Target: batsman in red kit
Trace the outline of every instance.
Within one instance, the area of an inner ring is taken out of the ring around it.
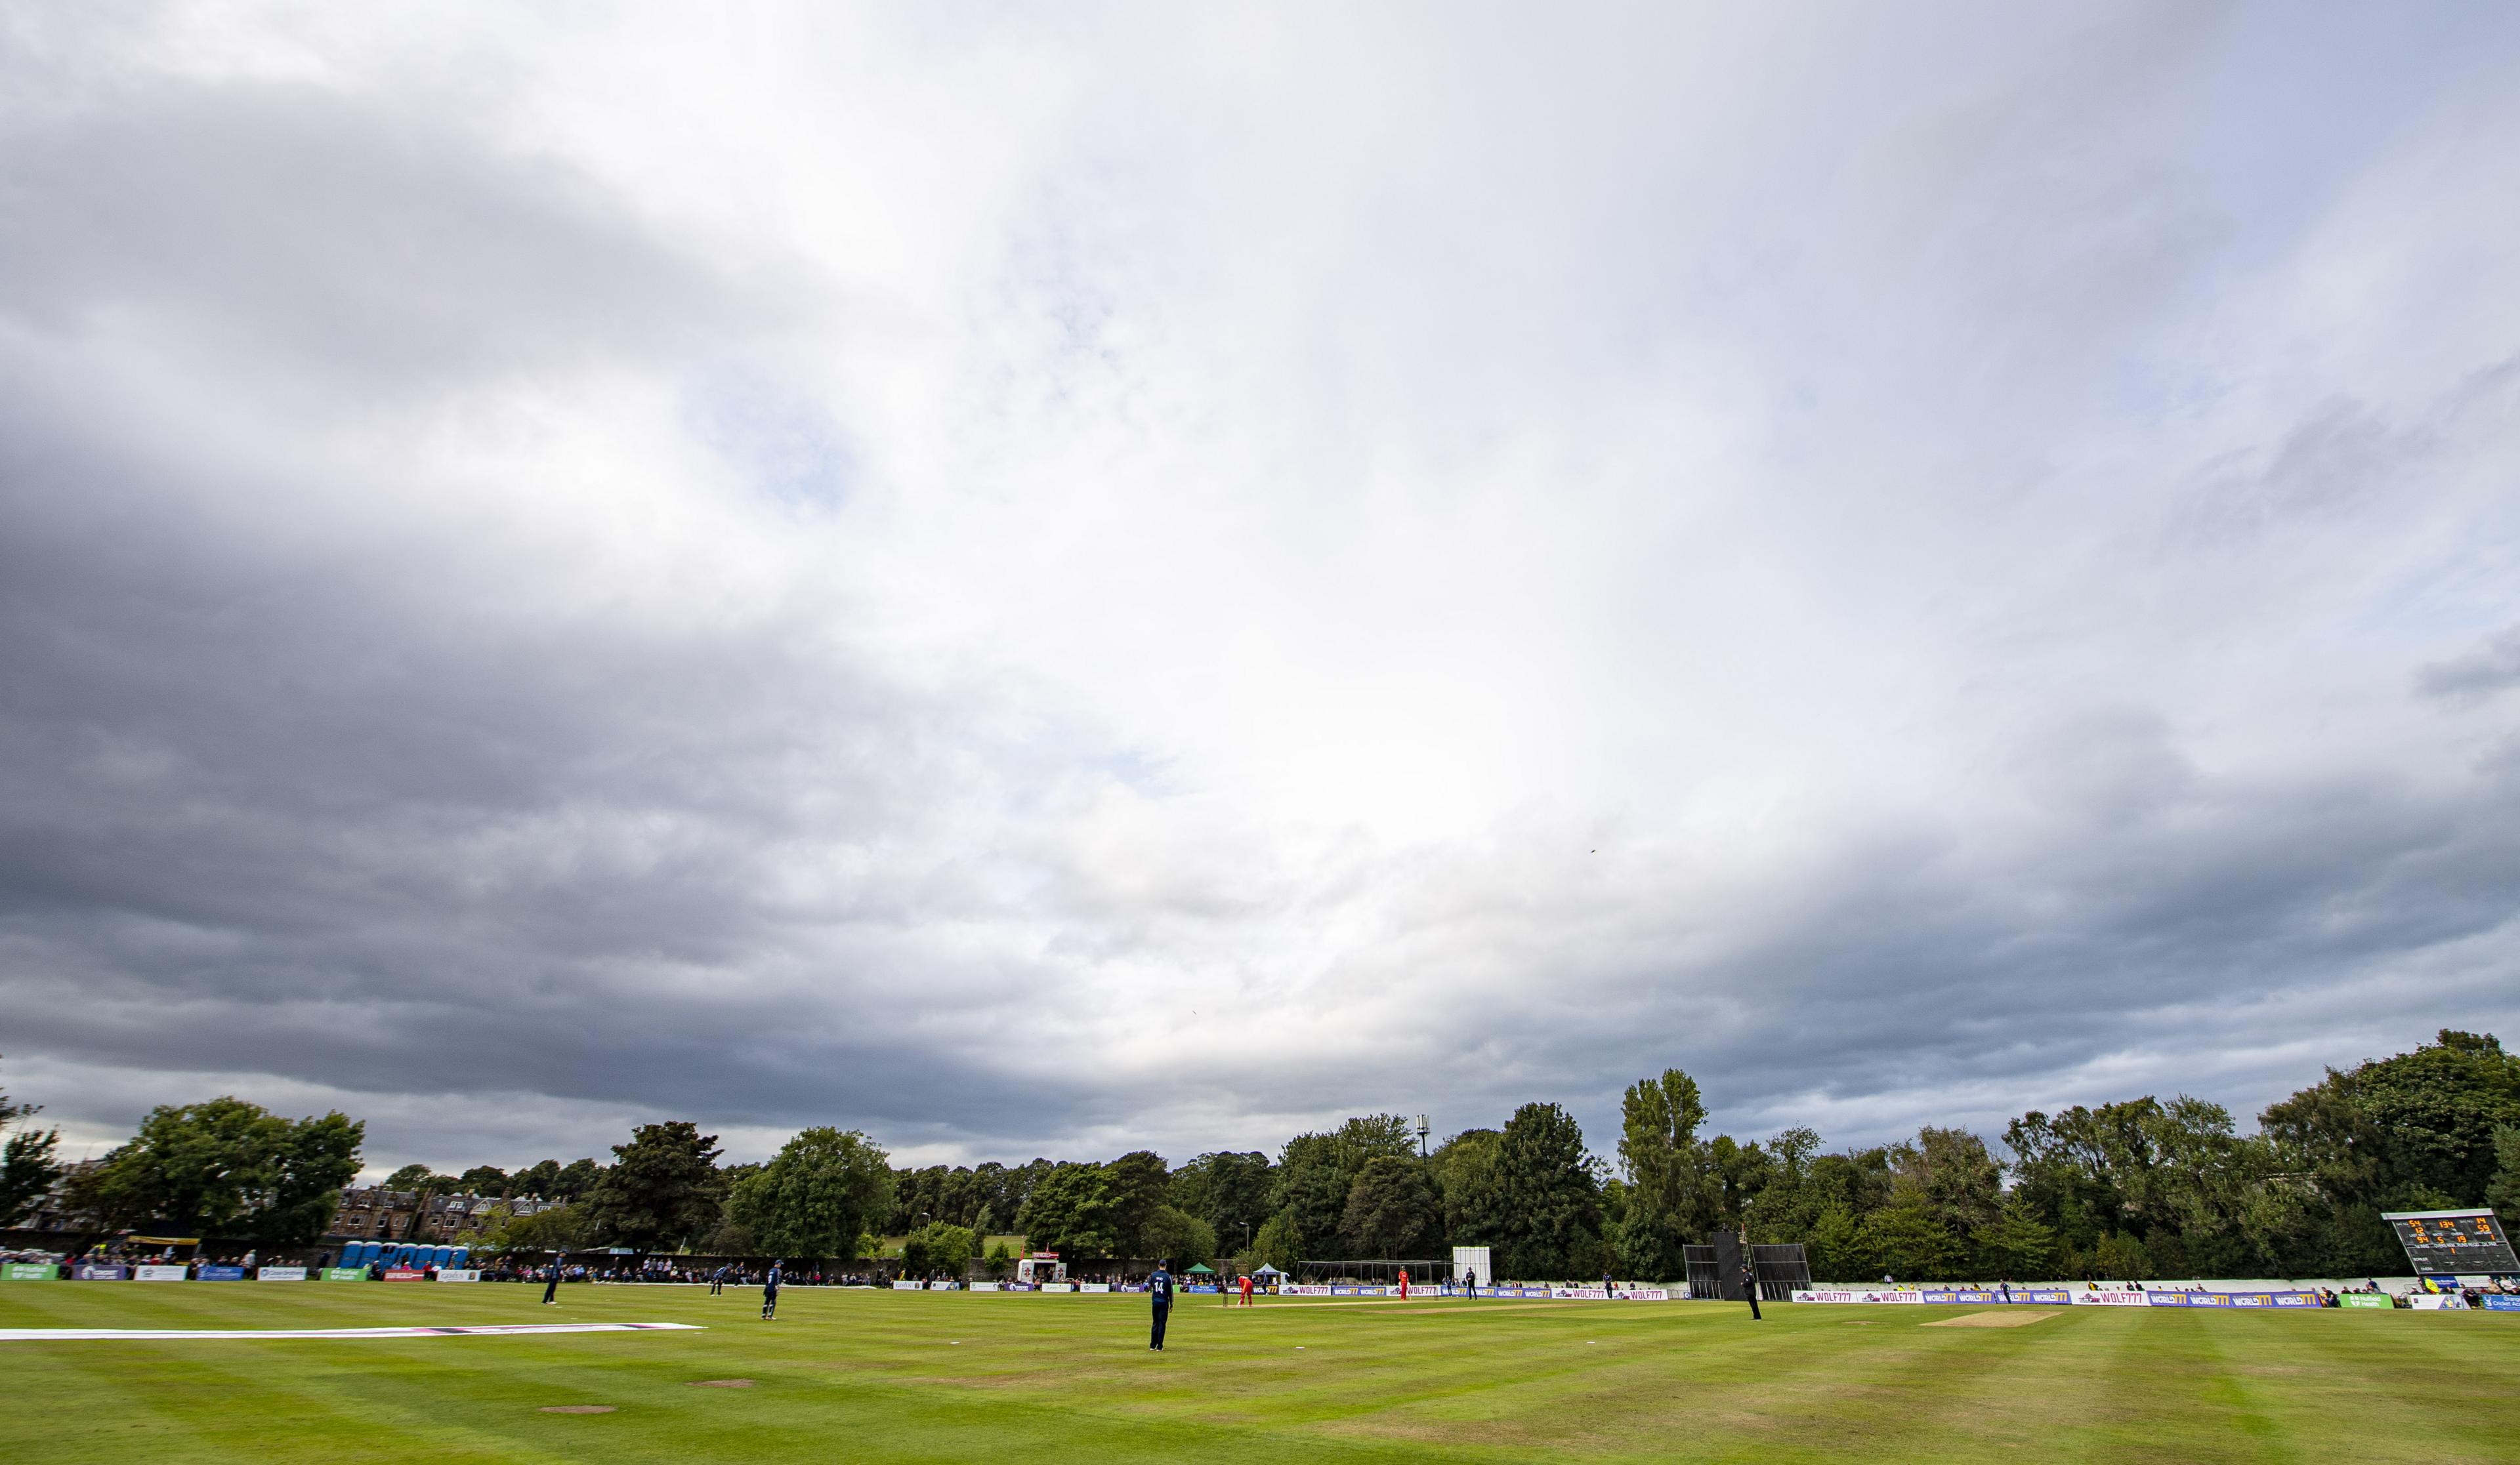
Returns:
[[[1410,1283],[1409,1274],[1406,1268],[1401,1268],[1398,1274],[1399,1295],[1402,1300],[1408,1300]]]

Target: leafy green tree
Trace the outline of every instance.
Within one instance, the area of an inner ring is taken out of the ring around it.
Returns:
[[[1496,1174],[1505,1206],[1503,1245],[1496,1262],[1507,1275],[1531,1278],[1596,1275],[1607,1257],[1601,1243],[1598,1187],[1578,1123],[1560,1105],[1530,1102],[1518,1108],[1500,1137]]]
[[[448,1178],[435,1175],[429,1166],[420,1163],[405,1164],[388,1175],[382,1182],[382,1188],[395,1191],[414,1191],[426,1188],[435,1188]]]
[[[113,1225],[157,1224],[182,1234],[289,1240],[322,1233],[340,1186],[355,1175],[363,1126],[337,1113],[296,1123],[231,1095],[188,1106],[158,1106],[144,1120],[135,1137],[107,1156],[87,1193]]]
[[[1619,1267],[1631,1276],[1662,1280],[1686,1277],[1683,1247],[1703,1240],[1716,1224],[1722,1195],[1706,1144],[1696,1136],[1706,1113],[1697,1083],[1681,1070],[1672,1067],[1659,1078],[1641,1080],[1625,1091],[1619,1157],[1627,1175],[1622,1214],[1614,1234]]]
[[[40,1112],[41,1106],[13,1101],[5,1092],[0,1092],[0,1130],[9,1131],[5,1142],[0,1144],[0,1228],[14,1224],[41,1201],[64,1172],[57,1161],[58,1129],[38,1130],[30,1126],[11,1128]]]
[[[1843,1282],[1868,1279],[1879,1272],[1878,1260],[1855,1216],[1842,1207],[1832,1206],[1814,1219],[1805,1235],[1806,1263],[1815,1280]]]
[[[1274,1214],[1291,1216],[1300,1237],[1299,1245],[1325,1258],[1341,1252],[1340,1230],[1355,1178],[1369,1161],[1380,1157],[1411,1158],[1417,1151],[1414,1130],[1402,1116],[1382,1115],[1351,1117],[1334,1132],[1298,1134],[1282,1147],[1269,1202]]]
[[[2058,1274],[2058,1245],[2054,1229],[2032,1218],[2019,1203],[2006,1203],[1996,1221],[1974,1232],[1980,1276],[2033,1281],[2053,1279]]]
[[[491,1253],[564,1252],[577,1249],[586,1243],[588,1230],[583,1215],[572,1205],[560,1205],[526,1216],[503,1215],[484,1232],[482,1246]]]
[[[257,1205],[250,1210],[250,1237],[263,1246],[293,1247],[311,1245],[322,1237],[333,1221],[340,1191],[358,1173],[363,1125],[335,1112],[288,1123],[272,1140]]]
[[[11,1132],[0,1145],[0,1227],[11,1226],[36,1208],[64,1173],[57,1159],[59,1129],[37,1130],[30,1127]]]
[[[1059,1163],[1032,1186],[1015,1223],[1025,1236],[1028,1251],[1055,1251],[1068,1257],[1108,1256],[1117,1250],[1118,1238],[1096,1230],[1095,1203],[1102,1183],[1101,1166],[1087,1163]]]
[[[1426,1164],[1413,1157],[1382,1155],[1367,1161],[1352,1183],[1339,1231],[1350,1256],[1366,1259],[1404,1260],[1429,1257],[1441,1238],[1444,1219],[1441,1198],[1428,1176]]]
[[[1921,1195],[1912,1193],[1863,1219],[1857,1244],[1888,1273],[1907,1280],[1959,1280],[1968,1259],[1967,1249],[1943,1220],[1928,1210]]]
[[[1499,1131],[1473,1128],[1448,1138],[1433,1154],[1428,1164],[1443,1202],[1445,1234],[1452,1244],[1465,1246],[1500,1245],[1507,1230],[1508,1202],[1497,1170],[1503,1137]]]
[[[2520,1059],[2504,1051],[2496,1037],[2442,1029],[2435,1043],[2341,1072],[2330,1070],[2321,1083],[2271,1107],[2259,1117],[2279,1172],[2308,1174],[2321,1203],[2312,1229],[2293,1246],[2305,1269],[2365,1273],[2405,1265],[2393,1233],[2378,1214],[2389,1210],[2483,1205],[2498,1169],[2494,1131],[2500,1126],[2520,1126]]]
[[[938,1274],[960,1278],[975,1250],[977,1238],[970,1229],[945,1221],[933,1221],[910,1233],[903,1244],[904,1274]]]
[[[736,1221],[726,1220],[696,1248],[701,1254],[719,1257],[753,1257],[761,1255],[763,1249],[751,1228]]]
[[[1921,1129],[1914,1144],[1893,1147],[1892,1158],[1895,1184],[1894,1201],[1912,1193],[1923,1209],[1939,1218],[1955,1234],[1965,1234],[1997,1221],[2001,1209],[2002,1170],[1981,1137],[1964,1130],[1928,1127]]]
[[[2116,1280],[2138,1280],[2153,1274],[2148,1257],[2139,1241],[2131,1236],[2112,1232],[2102,1236],[2095,1243],[2092,1254],[2092,1268],[2098,1277]]]
[[[990,1245],[984,1259],[987,1268],[992,1276],[1003,1278],[1013,1270],[1018,1259],[1010,1245],[1003,1240]]]
[[[2486,1203],[2496,1210],[2508,1230],[2520,1225],[2520,1126],[2497,1126],[2494,1135],[2498,1170],[2488,1187]]]
[[[1272,1189],[1273,1215],[1294,1232],[1297,1248],[1310,1257],[1330,1257],[1338,1252],[1337,1225],[1343,1216],[1347,1189],[1352,1185],[1354,1173],[1333,1134],[1308,1133],[1294,1136],[1282,1149]]]
[[[990,1226],[980,1227],[975,1211],[974,1229],[1002,1231],[1019,1230],[1018,1217],[1034,1186],[1055,1169],[1054,1163],[1046,1159],[1037,1158],[1024,1165],[1010,1167],[990,1163],[974,1168],[973,1188],[990,1218]]]
[[[1282,1213],[1265,1223],[1258,1233],[1252,1251],[1258,1263],[1290,1272],[1303,1258],[1300,1228],[1289,1213]]]
[[[1777,1167],[1758,1141],[1741,1142],[1720,1133],[1707,1146],[1707,1159],[1718,1188],[1718,1228],[1738,1233],[1748,1225],[1748,1215],[1773,1178]]]
[[[573,1161],[558,1171],[553,1188],[548,1192],[546,1198],[574,1202],[590,1196],[603,1181],[607,1169],[590,1156]]]
[[[1178,1267],[1205,1262],[1217,1256],[1218,1241],[1214,1229],[1205,1221],[1174,1206],[1159,1205],[1142,1228],[1139,1255],[1148,1260],[1171,1259]]]
[[[1145,1258],[1154,1256],[1145,1235],[1146,1226],[1166,1203],[1171,1170],[1161,1155],[1143,1150],[1121,1156],[1102,1167],[1101,1180],[1092,1208],[1091,1223],[1114,1238],[1119,1247],[1126,1249],[1114,1254]]]
[[[1821,1215],[1837,1203],[1823,1191],[1819,1181],[1820,1135],[1810,1128],[1797,1127],[1778,1132],[1764,1146],[1766,1174],[1745,1221],[1753,1240],[1760,1243],[1804,1241]]]
[[[506,1172],[494,1166],[483,1165],[471,1168],[455,1178],[454,1189],[462,1193],[488,1196],[503,1196],[510,1193],[511,1178]]]
[[[1169,1203],[1207,1223],[1224,1244],[1247,1245],[1272,1214],[1270,1194],[1275,1169],[1265,1152],[1205,1153],[1172,1173]]]
[[[2125,1166],[2149,1159],[2149,1146],[2141,1141],[2133,1106],[2111,1105],[2094,1112],[2076,1105],[2051,1119],[2041,1111],[2031,1111],[2008,1124],[2003,1140],[2013,1155],[2014,1194],[2029,1215],[2055,1230],[2064,1246],[2090,1253],[2103,1236],[2128,1226]]]
[[[896,1195],[885,1152],[860,1132],[822,1127],[804,1130],[786,1142],[772,1161],[733,1180],[726,1217],[748,1231],[755,1247],[775,1256],[850,1260],[857,1256],[859,1237],[889,1222]]]
[[[677,1121],[637,1126],[629,1142],[611,1147],[617,1159],[584,1201],[586,1218],[599,1238],[647,1250],[662,1250],[711,1233],[719,1222],[723,1190],[714,1163],[719,1153],[715,1135],[701,1135],[693,1122]]]

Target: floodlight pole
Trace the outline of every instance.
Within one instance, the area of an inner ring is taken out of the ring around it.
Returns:
[[[1430,1133],[1430,1123],[1428,1115],[1421,1113],[1415,1117],[1415,1132],[1419,1141],[1421,1160],[1428,1157],[1428,1141]]]

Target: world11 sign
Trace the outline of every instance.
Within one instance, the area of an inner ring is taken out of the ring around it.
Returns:
[[[2417,1275],[2520,1273],[2520,1262],[2493,1211],[2480,1209],[2393,1213],[2383,1213],[2383,1219],[2393,1224]]]

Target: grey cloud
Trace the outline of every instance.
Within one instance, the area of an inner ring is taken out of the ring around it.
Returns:
[[[2424,666],[2417,675],[2416,688],[2423,696],[2458,702],[2480,702],[2520,685],[2520,626],[2514,626],[2488,639],[2482,645],[2463,655]]]
[[[556,161],[496,155],[435,120],[404,117],[313,86],[239,83],[219,87],[159,82],[8,116],[0,139],[0,312],[43,331],[75,331],[131,310],[180,321],[214,354],[275,354],[340,385],[444,382],[608,352],[696,348],[750,315],[748,306],[581,174]]]

